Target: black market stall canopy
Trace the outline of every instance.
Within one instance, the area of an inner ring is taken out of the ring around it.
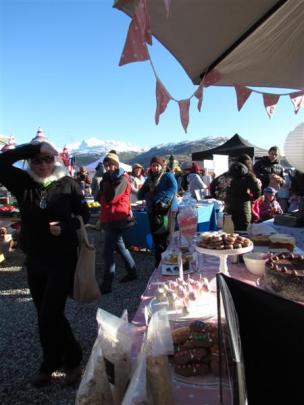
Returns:
[[[192,153],[192,161],[212,160],[214,155],[227,155],[230,157],[236,157],[240,155],[245,153],[252,157],[261,157],[267,154],[267,150],[256,146],[244,139],[240,135],[236,134],[223,144],[214,148],[207,150],[199,152]]]

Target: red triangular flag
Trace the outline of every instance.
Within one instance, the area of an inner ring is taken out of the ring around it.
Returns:
[[[138,22],[141,29],[142,35],[146,43],[147,43],[152,46],[152,38],[150,26],[150,20],[149,15],[147,9],[147,4],[146,0],[140,0],[135,10],[135,14]]]
[[[300,92],[295,92],[290,94],[290,98],[294,106],[294,111],[296,115],[303,106],[304,108],[304,91],[298,91]]]
[[[123,51],[120,59],[119,66],[129,63],[148,60],[150,59],[146,44],[143,39],[141,31],[136,15],[134,15],[128,31],[127,37]]]
[[[171,99],[171,96],[160,81],[161,80],[157,79],[156,88],[156,101],[157,103],[155,115],[155,121],[157,125],[159,122],[159,116],[165,111],[168,104]]]
[[[235,84],[235,88],[237,99],[237,104],[238,110],[239,112],[249,97],[252,92],[253,91],[247,88],[248,87],[242,86],[237,84],[236,86]]]
[[[203,97],[203,84],[201,81],[201,83],[195,92],[194,95],[198,100],[198,102],[197,107],[200,112],[201,110],[202,103]]]
[[[204,86],[207,87],[216,83],[217,82],[221,79],[221,75],[219,71],[215,69],[213,69],[206,75],[205,76],[203,79]]]
[[[180,117],[182,125],[186,133],[187,133],[187,129],[189,122],[189,115],[190,99],[183,99],[185,100],[180,100],[178,101],[180,112]]]
[[[279,95],[271,94],[263,94],[264,105],[268,114],[269,118],[271,118],[280,97]]]

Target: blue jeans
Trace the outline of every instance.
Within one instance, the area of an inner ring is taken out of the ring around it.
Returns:
[[[114,250],[116,250],[122,258],[128,273],[136,270],[134,260],[129,251],[125,246],[121,230],[111,229],[104,229],[104,248],[103,255],[105,263],[104,274],[104,280],[108,280],[112,278],[115,272]]]

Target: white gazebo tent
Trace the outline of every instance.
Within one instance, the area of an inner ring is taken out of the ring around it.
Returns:
[[[98,165],[98,164],[102,163],[105,157],[105,155],[101,156],[101,157],[85,166],[88,172],[92,175],[96,174],[95,173],[95,170]],[[133,167],[129,165],[124,163],[120,162],[120,167],[124,169],[125,171],[130,172],[131,172],[132,168]]]

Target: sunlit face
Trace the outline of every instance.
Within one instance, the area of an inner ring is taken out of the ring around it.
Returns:
[[[135,176],[139,177],[141,174],[142,169],[139,167],[135,167],[133,170]]]
[[[153,162],[150,167],[150,168],[153,173],[157,173],[161,171],[162,170],[162,166],[158,163],[157,162]]]
[[[268,153],[268,154],[270,161],[272,161],[278,158],[279,154],[274,150],[270,150]]]
[[[111,162],[109,161],[107,161],[103,163],[104,167],[106,171],[106,172],[110,172],[110,173],[114,172],[117,168],[117,166]]]
[[[54,156],[47,155],[43,154],[39,154],[30,160],[30,165],[33,172],[39,177],[43,179],[44,179],[48,177],[53,173],[55,165],[55,160]]]

